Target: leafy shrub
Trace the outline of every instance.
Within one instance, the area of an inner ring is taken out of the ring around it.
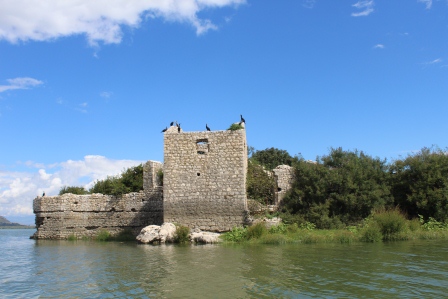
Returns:
[[[163,186],[163,178],[164,174],[162,169],[159,169],[157,172],[156,177],[157,175],[157,181],[159,185],[159,186]]]
[[[105,179],[96,181],[93,187],[88,191],[91,193],[99,193],[107,195],[113,195],[117,196],[128,193],[133,192],[138,192],[143,190],[143,167],[141,163],[140,165],[133,167],[124,170],[122,174],[118,176],[109,176]]]
[[[62,195],[68,193],[80,195],[88,194],[88,192],[84,187],[76,186],[64,186],[60,189],[59,194],[60,195]]]
[[[257,164],[251,161],[249,161],[247,169],[246,185],[247,195],[248,198],[253,199],[263,204],[272,204],[274,199],[275,191],[276,184],[275,183],[274,177],[270,175],[264,170],[263,166]]]
[[[397,238],[399,234],[404,232],[407,227],[406,219],[402,213],[397,209],[390,209],[388,210],[382,210],[379,212],[375,212],[372,217],[372,221],[374,221],[379,225],[381,232],[383,236],[383,240],[392,240]]]
[[[97,235],[95,239],[102,242],[111,240],[111,236],[110,232],[109,232],[105,230],[101,230]]]
[[[278,149],[273,147],[262,150],[257,150],[252,154],[251,159],[256,161],[270,171],[280,165],[287,165],[291,166],[294,160],[294,158],[285,150]]]
[[[269,233],[272,234],[285,234],[287,231],[287,225],[280,223],[281,224],[271,226],[269,229]]]
[[[408,227],[411,232],[415,232],[419,230],[421,228],[421,224],[419,220],[420,219],[413,218],[415,219],[413,219],[409,221],[408,222]]]
[[[190,241],[189,238],[190,230],[188,227],[180,225],[181,226],[177,226],[176,229],[174,237],[174,242],[179,243],[186,243]]]
[[[247,239],[247,228],[243,227],[235,227],[231,229],[233,230],[227,232],[222,235],[222,238],[227,241],[234,242],[240,242],[246,239]]]
[[[302,229],[308,230],[310,231],[315,229],[316,227],[316,225],[310,222],[306,221],[307,222],[301,223],[299,227]]]
[[[76,241],[77,239],[77,238],[74,234],[70,234],[67,238],[68,241]]]
[[[257,239],[266,234],[267,234],[268,231],[266,227],[263,223],[259,222],[251,226],[247,229],[247,239]]]
[[[234,123],[227,129],[233,131],[243,129],[245,128],[241,125],[237,123]]]
[[[360,240],[366,242],[381,242],[383,238],[383,235],[382,235],[380,226],[375,222],[371,222],[361,230],[361,235]]]
[[[448,225],[444,223],[440,222],[435,219],[431,217],[426,221],[425,221],[423,216],[421,215],[419,215],[419,222],[421,223],[421,227],[425,230],[431,231],[434,230],[439,230],[448,228]]]
[[[336,242],[341,243],[352,243],[355,239],[355,237],[353,233],[347,230],[345,231],[339,231],[335,234],[334,239]]]

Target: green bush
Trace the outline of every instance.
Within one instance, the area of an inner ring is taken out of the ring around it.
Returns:
[[[272,204],[274,199],[275,193],[276,184],[273,176],[268,175],[264,170],[263,166],[257,164],[249,160],[247,171],[246,182],[247,198],[255,200],[263,204]]]
[[[186,243],[190,241],[189,238],[190,230],[188,227],[180,225],[181,226],[177,226],[176,229],[174,237],[174,242],[179,243]]]
[[[268,231],[266,227],[263,223],[260,222],[248,227],[247,234],[247,239],[257,239],[268,233]]]
[[[380,226],[375,222],[371,222],[362,229],[361,232],[360,240],[366,242],[381,242],[383,238],[383,235],[382,235]]]
[[[407,223],[406,219],[402,213],[397,209],[390,209],[388,210],[383,210],[374,213],[372,217],[372,221],[375,221],[379,226],[381,232],[383,236],[383,240],[392,240],[396,239],[400,234],[404,233],[407,228]]]
[[[101,230],[97,235],[95,239],[95,240],[103,242],[106,241],[110,241],[112,237],[111,236],[110,232],[109,232],[106,230]]]
[[[227,233],[222,234],[222,238],[226,241],[233,242],[240,242],[247,239],[247,228],[243,227],[233,227],[231,231],[225,232]]]
[[[74,234],[70,234],[67,238],[68,241],[76,241],[77,239],[77,238]]]
[[[271,226],[269,229],[269,233],[272,234],[286,234],[286,233],[288,230],[288,226],[286,224],[280,223],[281,224]]]
[[[234,123],[227,129],[233,131],[243,129],[245,128],[241,125],[237,123]]]
[[[88,194],[88,192],[84,187],[76,186],[64,186],[60,189],[59,194],[60,195],[62,195],[68,193],[80,195]]]

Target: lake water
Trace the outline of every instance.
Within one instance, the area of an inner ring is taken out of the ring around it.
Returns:
[[[12,230],[0,229],[0,298],[448,298],[448,241],[412,241],[375,244],[355,244],[347,245],[335,244],[261,245],[204,245],[190,246],[166,245],[158,246],[108,242],[29,240],[34,230]]]

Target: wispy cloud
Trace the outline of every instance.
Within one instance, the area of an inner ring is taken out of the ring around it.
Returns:
[[[100,180],[105,178],[109,175],[116,175],[120,173],[125,169],[142,163],[144,161],[126,160],[115,160],[109,159],[103,156],[89,155],[82,160],[70,160],[50,165],[45,165],[28,161],[23,164],[30,167],[30,171],[4,171],[0,170],[0,215],[33,215],[32,202],[35,197],[42,194],[45,190],[47,196],[58,194],[59,190],[64,186],[84,186],[87,190],[91,188],[96,180]]]
[[[425,4],[426,8],[426,9],[430,9],[432,6],[432,0],[418,0],[418,2],[421,2]]]
[[[100,97],[107,99],[109,99],[113,94],[114,93],[110,92],[105,91],[100,93]]]
[[[425,65],[432,65],[437,64],[442,62],[442,59],[440,58],[438,58],[431,61],[429,61],[422,63]]]
[[[353,5],[351,5],[361,11],[354,13],[352,13],[351,16],[355,17],[366,16],[370,15],[374,10],[373,8],[374,4],[374,1],[372,0],[362,0],[364,1],[359,1]]]
[[[66,36],[85,34],[90,45],[95,46],[100,42],[107,44],[121,42],[123,33],[121,27],[126,26],[136,28],[140,26],[141,22],[147,18],[161,18],[165,20],[189,24],[194,27],[198,35],[217,28],[210,20],[197,17],[200,12],[211,8],[234,7],[243,4],[247,0],[172,0],[168,1],[152,0],[135,0],[131,1],[125,0],[66,0],[62,1],[46,0],[22,0],[18,1],[1,1],[0,20],[0,40],[5,40],[14,43],[27,40],[44,41]]]
[[[377,49],[383,49],[386,47],[382,44],[377,44],[372,48]]]
[[[302,6],[306,8],[313,8],[317,0],[303,0]]]
[[[43,84],[43,82],[39,80],[33,78],[25,77],[18,77],[20,78],[9,79],[5,80],[9,83],[6,85],[0,85],[0,92],[3,92],[9,90],[23,89],[27,89],[33,87]]]

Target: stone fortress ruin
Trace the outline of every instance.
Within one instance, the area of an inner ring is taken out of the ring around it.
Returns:
[[[71,236],[79,237],[94,237],[102,230],[107,230],[112,236],[129,229],[135,236],[147,225],[160,225],[166,221],[205,231],[223,232],[247,223],[248,215],[246,192],[247,152],[246,133],[245,129],[220,131],[184,132],[174,125],[164,131],[164,163],[149,161],[143,165],[143,191],[126,194],[119,196],[96,194],[81,195],[67,194],[56,196],[36,197],[33,202],[37,231],[32,238],[39,239],[65,239]],[[280,202],[291,183],[292,170],[284,165],[275,169],[274,173],[278,187],[275,200],[276,205]],[[163,169],[163,181],[159,174]]]

